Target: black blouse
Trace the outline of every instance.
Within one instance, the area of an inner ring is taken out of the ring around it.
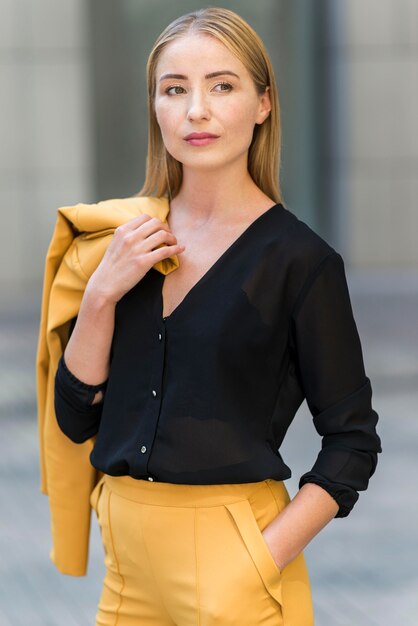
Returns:
[[[336,517],[346,517],[374,472],[381,447],[375,428],[378,416],[371,406],[372,386],[365,373],[361,345],[352,310],[342,256],[323,239],[281,204],[277,204],[255,219],[210,268],[168,317],[162,318],[162,288],[164,275],[152,268],[116,305],[114,333],[111,346],[109,379],[100,385],[88,385],[72,375],[61,356],[55,378],[55,409],[59,427],[73,442],[80,443],[97,434],[91,457],[92,466],[110,475],[128,475],[140,479],[189,484],[213,484],[263,481],[266,477],[284,481],[292,475],[280,454],[281,441],[305,397],[317,430],[323,441],[315,465],[300,478],[300,486],[307,482],[317,483],[331,494],[340,506]],[[97,390],[104,391],[103,401],[91,405]]]

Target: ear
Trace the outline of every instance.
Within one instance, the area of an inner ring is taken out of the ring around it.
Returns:
[[[265,89],[264,93],[260,96],[258,112],[256,118],[256,124],[262,124],[269,115],[271,110],[270,89],[269,85]]]

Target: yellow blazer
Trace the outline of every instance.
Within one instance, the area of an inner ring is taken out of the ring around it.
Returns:
[[[51,516],[52,546],[50,558],[61,573],[76,576],[84,576],[87,570],[91,512],[90,495],[99,477],[88,459],[94,443],[94,437],[83,444],[76,444],[64,435],[57,424],[54,407],[54,381],[58,362],[68,341],[70,322],[78,313],[86,284],[100,262],[112,238],[115,228],[142,213],[158,217],[165,223],[169,210],[168,200],[164,198],[131,197],[103,201],[93,204],[79,204],[59,208],[54,231],[46,256],[36,363],[37,404],[40,456],[41,492],[48,496]],[[178,256],[174,255],[155,264],[154,268],[165,275],[179,266]]]

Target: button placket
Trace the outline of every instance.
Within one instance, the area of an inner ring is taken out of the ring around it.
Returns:
[[[166,341],[166,331],[164,325],[160,325],[154,337],[155,354],[152,362],[150,376],[150,400],[143,415],[141,415],[137,431],[138,451],[135,463],[135,470],[138,474],[143,475],[146,480],[153,481],[158,479],[154,476],[150,476],[148,468],[152,451],[152,447],[156,434],[161,409],[162,399],[162,385],[165,361]]]

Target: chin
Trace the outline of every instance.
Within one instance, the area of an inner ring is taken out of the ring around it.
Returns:
[[[202,169],[211,170],[221,169],[226,167],[241,160],[245,161],[245,165],[247,162],[247,152],[236,154],[226,154],[221,151],[203,152],[203,150],[199,152],[198,151],[193,155],[188,154],[186,155],[177,153],[171,155],[177,160],[186,168],[192,170],[198,170]]]

